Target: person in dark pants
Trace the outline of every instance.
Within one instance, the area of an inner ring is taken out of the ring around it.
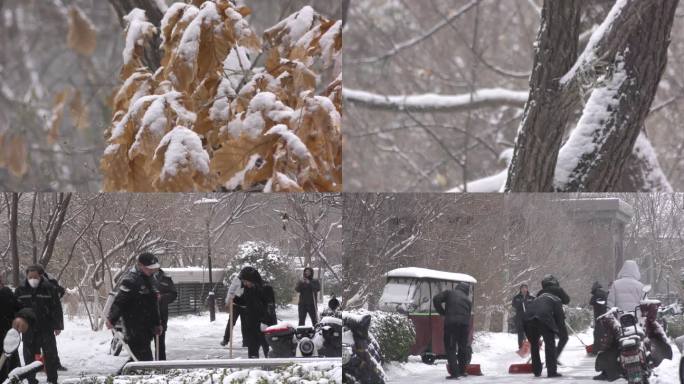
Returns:
[[[545,277],[542,283],[542,289],[537,296],[527,307],[527,311],[525,312],[524,323],[527,339],[529,340],[531,349],[533,372],[536,377],[541,376],[542,368],[540,353],[539,339],[543,337],[548,377],[558,377],[562,375],[557,372],[557,359],[559,354],[555,340],[556,335],[561,336],[561,329],[565,329],[565,318],[562,306],[563,304],[562,300],[558,295],[564,293],[558,284],[551,279]]]
[[[277,321],[275,310],[275,296],[273,288],[262,279],[258,271],[252,267],[245,267],[240,272],[238,276],[241,281],[244,288],[242,299],[246,307],[242,314],[245,318],[245,324],[246,328],[243,332],[247,346],[249,358],[259,358],[259,347],[263,348],[264,353],[264,357],[268,357],[269,346],[261,329],[261,324],[269,325],[275,325]]]
[[[29,347],[24,349],[24,357],[27,365],[35,360],[35,354],[43,353],[48,382],[56,384],[58,379],[58,369],[56,337],[60,334],[64,327],[62,307],[59,301],[55,287],[40,275],[41,266],[32,265],[26,269],[26,282],[15,290],[15,297],[23,308],[31,308],[36,316],[36,324],[27,333],[24,338],[24,345]],[[29,379],[29,383],[38,383],[33,374]]]
[[[533,300],[534,300],[534,296],[529,294],[528,284],[522,284],[519,288],[519,293],[515,295],[512,301],[512,306],[515,311],[515,323],[516,329],[518,336],[518,346],[519,350],[522,349],[523,343],[525,339],[524,321],[524,314],[526,310],[527,305]]]
[[[154,359],[151,348],[151,343],[155,335],[160,335],[163,329],[160,317],[158,292],[152,277],[160,267],[157,259],[152,253],[142,253],[137,258],[137,264],[122,279],[107,318],[106,325],[108,329],[112,329],[117,322],[122,318],[127,343],[133,354],[140,361],[150,361]]]
[[[310,317],[313,326],[318,323],[318,311],[316,305],[316,296],[320,290],[320,284],[318,280],[313,278],[314,272],[312,268],[306,267],[303,272],[303,277],[296,285],[295,289],[299,294],[298,310],[299,314],[299,325],[301,326],[305,325],[307,313]]]
[[[40,264],[36,266],[41,268],[39,272],[42,278],[43,278],[50,282],[56,291],[58,300],[58,305],[62,306],[61,301],[67,290],[59,284],[58,280],[46,272]],[[57,359],[58,371],[68,371],[62,364],[58,354],[56,358]]]
[[[178,295],[173,280],[169,276],[165,274],[163,270],[161,268],[154,276],[157,289],[159,293],[159,303],[160,317],[162,325],[162,332],[159,338],[159,344],[157,347],[159,350],[159,360],[166,360],[166,351],[165,338],[168,326],[169,309],[169,305],[176,300]]]
[[[444,316],[444,343],[451,375],[447,379],[455,379],[461,376],[467,376],[466,368],[467,368],[468,357],[467,353],[472,307],[472,301],[469,295],[469,286],[465,283],[460,283],[452,290],[447,290],[437,294],[433,298],[433,305],[435,309],[440,315]]]
[[[244,332],[246,328],[245,323],[245,316],[242,314],[246,307],[245,303],[241,296],[244,290],[242,283],[236,274],[231,280],[227,292],[225,303],[226,311],[230,311],[230,302],[232,301],[233,305],[232,313],[229,317],[229,321],[226,325],[226,328],[224,332],[224,336],[220,344],[224,346],[228,345],[230,341],[230,323],[232,319],[233,327],[240,319],[243,339],[243,347],[246,347]]]

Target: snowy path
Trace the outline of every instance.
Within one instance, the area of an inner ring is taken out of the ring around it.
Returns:
[[[553,384],[573,383],[582,384],[598,383],[591,378],[597,374],[594,370],[594,359],[587,356],[581,343],[572,334],[568,344],[561,357],[561,361],[564,365],[558,369],[563,378],[553,379],[545,378],[546,369],[541,378],[536,378],[531,374],[520,374],[512,375],[508,374],[509,364],[525,362],[512,351],[517,344],[515,335],[496,333],[479,334],[474,349],[473,363],[481,365],[484,376],[471,376],[458,381],[472,383],[490,383],[513,384],[538,383]],[[445,380],[446,372],[445,361],[439,361],[433,366],[424,365],[417,356],[405,364],[395,364],[385,369],[389,378],[388,384],[422,384],[444,382],[452,382]],[[677,352],[674,361],[665,361],[657,370],[658,377],[652,378],[651,384],[678,384],[677,371],[677,365],[680,359]],[[592,339],[589,334],[583,334],[579,336],[586,342]],[[623,379],[614,383],[627,383]]]
[[[68,368],[68,372],[59,372],[60,382],[64,379],[113,374],[119,370],[128,359],[126,352],[122,351],[121,355],[117,357],[108,354],[111,337],[110,331],[106,330],[95,332],[91,331],[87,318],[76,318],[72,320],[66,320],[65,329],[61,335],[57,337],[58,347],[62,364]],[[219,345],[224,333],[228,318],[228,313],[217,313],[216,321],[210,324],[208,313],[204,313],[201,317],[192,315],[177,317],[172,317],[169,321],[166,344],[168,359],[203,359],[228,358],[228,349]],[[238,321],[234,330],[235,340],[234,345],[234,358],[247,358],[246,348],[242,348],[242,338]],[[286,308],[278,310],[278,316],[281,320],[290,322],[296,325],[297,319],[297,305],[291,305]],[[45,376],[39,373],[38,377],[43,383]]]

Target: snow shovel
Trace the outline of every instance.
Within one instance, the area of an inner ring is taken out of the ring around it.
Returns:
[[[468,364],[466,367],[466,373],[470,376],[483,376],[483,373],[482,373],[480,364]],[[451,369],[449,364],[447,362],[447,371],[451,376],[452,374]]]
[[[533,365],[531,364],[532,358],[530,357],[526,363],[512,364],[509,367],[509,374],[529,374],[533,373]],[[543,345],[543,341],[540,340],[540,350]],[[526,340],[529,346],[531,347],[530,343]]]
[[[159,335],[155,335],[155,361],[159,361],[159,355],[160,341],[160,337]]]
[[[233,359],[233,338],[234,316],[233,298],[231,295],[229,303],[229,338],[230,336],[229,345],[229,358]]]
[[[582,339],[581,339],[577,333],[570,325],[566,323],[567,328],[569,328],[573,334],[580,342],[585,348],[586,353],[588,354],[592,354],[593,348],[592,349],[593,346],[585,344]]]

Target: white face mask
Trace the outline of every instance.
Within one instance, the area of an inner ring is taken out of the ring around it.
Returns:
[[[29,279],[28,281],[30,286],[33,288],[37,288],[40,282],[40,280],[38,279]]]

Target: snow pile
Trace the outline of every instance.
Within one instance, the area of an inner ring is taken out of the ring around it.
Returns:
[[[123,52],[123,56],[124,66],[128,65],[132,61],[136,47],[142,47],[146,39],[152,37],[156,32],[156,27],[151,23],[147,21],[144,10],[135,7],[128,15],[124,16],[124,20],[127,22],[125,45]]]
[[[629,78],[624,67],[624,62],[618,59],[614,72],[601,78],[602,85],[595,88],[585,106],[581,117],[576,128],[572,131],[567,141],[560,150],[554,177],[554,185],[558,190],[562,190],[570,184],[583,185],[586,172],[579,167],[591,168],[607,138],[611,132],[605,128],[615,125],[608,122],[614,119],[613,115],[620,102],[619,94],[620,89]]]
[[[163,166],[160,175],[160,180],[164,181],[179,174],[180,169],[190,169],[205,175],[209,174],[209,156],[202,146],[201,140],[196,133],[185,127],[178,126],[164,136],[155,152],[154,158],[158,159],[163,156]]]

